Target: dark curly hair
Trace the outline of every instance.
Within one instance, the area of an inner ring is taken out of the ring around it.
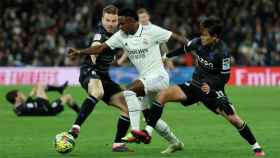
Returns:
[[[223,31],[223,23],[221,19],[215,16],[209,16],[211,17],[207,17],[202,20],[201,21],[200,25],[203,26],[203,27],[208,29],[208,31],[210,34],[212,36],[217,35],[215,36],[220,37]]]
[[[18,94],[18,90],[13,90],[9,91],[6,95],[6,100],[13,104],[15,103],[15,98],[16,98]]]

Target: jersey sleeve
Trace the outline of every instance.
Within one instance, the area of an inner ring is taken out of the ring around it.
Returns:
[[[100,33],[95,33],[92,39],[91,38],[91,43],[98,42],[102,42],[102,34]]]
[[[104,42],[113,50],[117,48],[122,48],[122,44],[121,35],[120,31],[119,31],[116,33],[107,40]]]
[[[218,70],[220,73],[221,74],[217,74],[217,78],[215,80],[211,80],[210,85],[213,85],[215,87],[222,87],[228,82],[230,77],[231,61],[230,53],[229,53],[228,49],[223,49],[221,54],[219,56],[219,65]]]
[[[221,63],[220,68],[221,74],[228,74],[230,73],[231,65],[231,59],[230,54],[228,50],[229,49],[225,49],[224,48],[223,53],[220,57],[220,61]]]
[[[185,52],[189,52],[195,50],[197,47],[197,43],[199,42],[199,38],[195,38],[189,41],[188,42],[188,43],[184,45],[184,50]]]
[[[172,32],[158,26],[153,25],[153,29],[151,29],[152,39],[155,43],[159,43],[158,44],[167,42],[170,38],[172,34]]]
[[[180,55],[191,51],[196,49],[197,48],[197,44],[195,43],[197,43],[197,39],[194,39],[188,42],[188,43],[181,47],[175,50],[170,52],[166,55],[168,58]]]
[[[25,105],[27,104],[22,104],[20,105],[14,109],[14,113],[15,112],[17,116],[27,116],[32,114],[30,109]]]
[[[93,45],[91,44],[98,42],[98,43],[102,43],[103,42],[102,39],[103,41],[102,34],[98,32],[94,32],[93,34],[88,37],[88,41],[87,46],[90,47]]]

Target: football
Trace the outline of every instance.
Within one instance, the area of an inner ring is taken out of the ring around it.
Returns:
[[[75,146],[75,141],[74,137],[70,134],[66,132],[61,132],[63,133],[60,133],[55,136],[54,143],[55,150],[59,153],[62,153],[63,154],[71,152],[73,150]]]

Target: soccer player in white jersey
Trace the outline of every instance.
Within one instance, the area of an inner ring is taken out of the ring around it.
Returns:
[[[139,79],[135,80],[123,93],[126,101],[128,105],[130,120],[131,122],[132,134],[137,133],[140,129],[140,121],[141,105],[137,97],[138,96],[152,95],[156,95],[160,90],[166,89],[169,85],[169,76],[164,68],[160,51],[159,44],[166,42],[172,37],[177,38],[169,31],[154,25],[152,25],[147,29],[143,28],[143,26],[136,21],[138,21],[138,17],[135,11],[129,9],[125,9],[119,12],[119,22],[120,30],[103,43],[99,45],[88,48],[87,49],[79,50],[72,48],[68,51],[70,56],[98,54],[109,48],[113,49],[120,48],[125,49],[130,60],[134,65],[140,74]],[[175,136],[175,139],[173,145],[170,151],[171,152],[182,149],[183,145]],[[148,141],[143,143],[149,143]]]
[[[143,28],[148,29],[149,29],[149,26],[154,25],[150,20],[151,19],[149,11],[145,8],[140,8],[137,10],[138,20],[139,24],[141,24]],[[171,59],[165,58],[166,54],[170,51],[169,50],[166,43],[162,43],[159,45],[161,54],[164,57],[163,62],[166,69],[173,69],[174,67],[174,65]],[[123,53],[121,57],[117,60],[118,65],[122,65],[123,63],[127,61],[127,53]],[[177,38],[177,42],[178,41],[183,44],[185,44],[186,40],[185,38],[178,35],[174,34]]]
[[[184,147],[182,143],[179,143],[179,147],[178,147],[178,143],[174,143],[177,144],[177,145],[174,145],[173,141],[169,141],[172,140],[178,140],[174,134],[172,132],[167,124],[162,120],[159,121],[161,122],[157,122],[157,132],[168,141],[170,142],[170,143],[169,147],[165,150],[160,153],[166,154],[167,153],[174,152],[176,149]],[[154,95],[157,93],[151,94],[152,93],[148,94],[144,97],[138,97],[139,101],[141,102],[142,112],[146,121],[149,121],[148,120],[150,113],[150,106],[151,104],[154,100]],[[153,29],[153,25],[150,20],[150,15],[147,9],[143,8],[139,8],[137,11],[138,18],[138,22],[142,25],[143,29]],[[130,133],[128,133],[122,140],[126,142],[135,142],[140,141]],[[168,48],[166,44],[167,43],[160,43],[159,47],[160,47],[161,56],[165,56],[166,53],[169,52]],[[163,61],[164,65],[166,69],[172,69],[174,66],[172,62],[168,58],[164,58]],[[118,64],[123,64],[121,63],[128,59],[127,54],[128,53],[123,53],[122,57],[118,60]],[[185,42],[185,38],[178,36],[180,35],[174,35],[177,36],[181,43],[183,39],[183,43]],[[166,131],[164,132],[161,131]]]

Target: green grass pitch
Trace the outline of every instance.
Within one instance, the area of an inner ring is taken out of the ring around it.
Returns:
[[[167,106],[164,112],[163,116],[174,132],[185,144],[185,150],[166,156],[161,155],[159,152],[169,145],[154,132],[152,143],[148,145],[140,144],[132,144],[128,146],[136,151],[132,153],[111,153],[111,146],[114,136],[117,119],[119,115],[118,110],[108,107],[104,103],[99,103],[96,108],[82,128],[80,136],[76,143],[76,147],[72,153],[64,155],[55,152],[52,144],[55,135],[60,132],[68,130],[77,115],[66,107],[64,112],[54,117],[24,117],[18,118],[11,110],[4,98],[5,94],[8,90],[16,87],[10,87],[0,86],[0,93],[0,158],[59,158],[63,157],[80,158],[126,158],[130,157],[137,158],[159,158],[163,157],[174,158],[249,158],[253,157],[250,147],[239,135],[237,131],[221,117],[216,115],[209,111],[202,105],[196,105],[186,108],[178,104],[172,103]],[[255,88],[245,87],[228,87],[227,92],[241,117],[246,119],[256,136],[258,141],[263,146],[269,158],[280,158],[280,105],[279,101],[280,93],[280,88],[274,87]],[[67,89],[66,93],[71,93],[80,104],[85,96],[84,91],[79,87],[72,87]],[[32,88],[27,86],[18,87],[26,93]],[[54,99],[57,93],[50,93],[50,98]]]

